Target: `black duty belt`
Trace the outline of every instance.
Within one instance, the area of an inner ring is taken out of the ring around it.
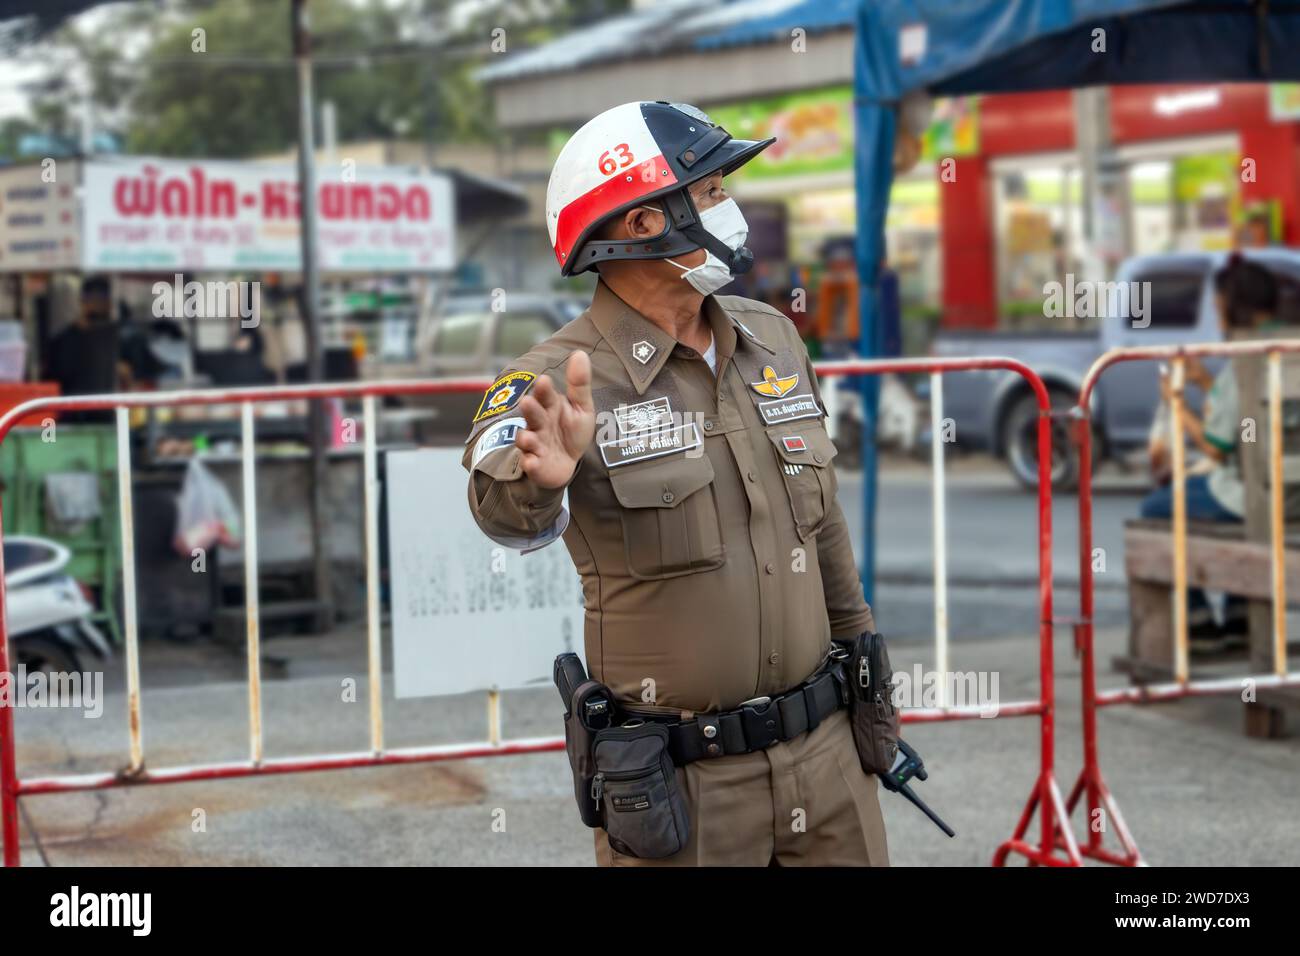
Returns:
[[[737,709],[715,714],[701,714],[689,720],[669,723],[669,751],[677,766],[700,760],[753,753],[779,742],[788,741],[812,730],[836,711],[849,705],[849,690],[842,660],[833,658],[806,682],[776,697],[760,697],[743,703]]]

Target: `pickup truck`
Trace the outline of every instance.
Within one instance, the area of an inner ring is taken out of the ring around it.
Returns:
[[[931,347],[935,356],[1006,356],[1022,361],[1040,375],[1050,392],[1054,408],[1066,409],[1076,403],[1083,378],[1096,359],[1110,348],[1212,342],[1222,338],[1213,292],[1213,273],[1226,261],[1226,253],[1173,253],[1133,257],[1122,264],[1114,283],[1143,283],[1141,318],[1129,310],[1095,319],[1096,330],[1085,332],[940,332]],[[1015,372],[995,370],[955,373],[945,376],[944,416],[953,420],[958,447],[988,450],[1005,459],[1016,478],[1027,487],[1037,486],[1036,401],[1022,377]],[[1121,456],[1145,446],[1160,399],[1158,365],[1152,361],[1114,364],[1102,374],[1093,392],[1094,460]],[[1078,464],[1063,419],[1054,430],[1052,481],[1055,488],[1072,488],[1078,479]],[[1300,281],[1300,251],[1280,247],[1245,251],[1246,257],[1272,270],[1293,290]]]

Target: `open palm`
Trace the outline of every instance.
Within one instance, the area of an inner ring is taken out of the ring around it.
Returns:
[[[566,393],[561,395],[548,375],[540,376],[532,390],[519,402],[519,411],[526,421],[526,428],[516,434],[515,443],[522,453],[522,467],[527,476],[543,488],[559,488],[565,486],[572,476],[578,462],[594,438],[596,421],[591,392],[591,368],[589,356],[580,349],[571,353],[566,368]]]

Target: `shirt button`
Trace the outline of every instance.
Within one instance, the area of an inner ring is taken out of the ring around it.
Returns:
[[[820,454],[815,454],[814,459],[815,463],[819,464],[823,464],[823,456]]]
[[[705,420],[703,427],[706,432],[711,432],[714,428],[714,422],[710,420]]]
[[[776,568],[774,563],[769,562],[765,566],[765,570],[767,574],[771,575],[775,574]]]
[[[779,663],[780,657],[779,653],[773,652],[769,657],[769,664],[775,665]]]
[[[663,503],[670,504],[675,500],[675,495],[670,491],[665,491],[662,496]]]
[[[754,471],[748,471],[747,477],[750,482],[756,482],[756,475]]]

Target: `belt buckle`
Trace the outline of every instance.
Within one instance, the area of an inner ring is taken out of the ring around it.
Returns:
[[[764,749],[779,741],[778,712],[770,696],[751,698],[739,705],[746,742],[753,752]]]

